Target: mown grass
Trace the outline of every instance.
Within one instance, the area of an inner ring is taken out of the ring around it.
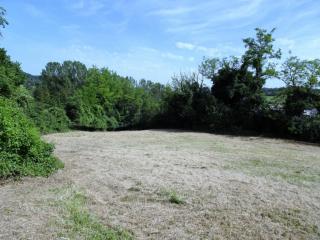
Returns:
[[[62,211],[62,220],[58,224],[60,229],[64,229],[57,235],[61,238],[74,239],[97,240],[130,240],[134,237],[127,231],[106,226],[96,217],[90,213],[87,206],[88,202],[88,198],[81,192],[75,190],[73,189],[68,188],[64,189],[59,189],[61,190],[54,189],[53,192],[65,192],[61,195],[64,196],[56,203]]]
[[[279,161],[268,159],[257,159],[253,159],[234,161],[225,166],[225,169],[230,170],[239,170],[248,174],[256,176],[267,176],[286,181],[292,184],[301,185],[308,185],[316,183],[320,183],[320,172],[318,168],[309,166],[304,166],[302,161],[300,165],[292,162],[283,160]]]
[[[282,237],[287,237],[290,233],[294,233],[302,237],[303,236],[311,236],[320,237],[320,231],[317,225],[307,222],[303,217],[303,213],[301,210],[297,209],[271,209],[273,210],[268,210],[264,212],[261,214],[263,218],[267,217],[268,218],[274,223],[280,224],[281,225],[285,227],[283,228],[288,230],[282,233]]]

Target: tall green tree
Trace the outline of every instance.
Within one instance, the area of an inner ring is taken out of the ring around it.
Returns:
[[[320,111],[320,97],[319,93],[315,89],[319,86],[320,76],[320,59],[308,60],[301,60],[297,57],[293,56],[287,59],[283,64],[279,76],[281,80],[285,83],[287,87],[284,92],[285,100],[284,106],[287,116],[291,117],[294,116],[301,116],[306,109],[318,108]]]
[[[279,77],[286,85],[288,87],[295,87],[302,86],[313,89],[319,86],[320,78],[320,59],[308,60],[301,60],[295,56],[291,56],[282,64],[282,68],[280,72]]]
[[[61,64],[57,62],[49,62],[44,69],[41,74],[41,82],[37,86],[34,93],[37,100],[41,102],[46,103],[53,105],[64,107],[68,101],[69,97],[71,97],[74,93],[77,88],[84,84],[87,74],[87,69],[85,65],[77,61],[65,61]]]
[[[9,98],[13,97],[17,90],[17,88],[23,84],[25,80],[25,75],[21,69],[19,64],[15,62],[11,61],[10,57],[7,54],[5,49],[1,48],[0,49],[0,95]]]
[[[275,28],[269,32],[264,29],[256,28],[256,38],[247,38],[243,40],[246,50],[245,54],[243,56],[243,61],[242,68],[248,69],[249,68],[254,68],[254,78],[258,86],[261,87],[265,84],[266,79],[270,77],[276,77],[275,64],[271,60],[276,60],[281,58],[281,50],[279,49],[275,50],[273,44],[275,40],[273,37],[273,35]]]
[[[214,96],[222,101],[226,104],[237,108],[241,106],[246,108],[241,110],[249,111],[256,110],[262,105],[262,88],[268,78],[276,76],[275,66],[273,60],[281,58],[281,51],[274,49],[273,44],[274,40],[272,36],[274,29],[269,32],[265,30],[256,28],[256,38],[247,38],[243,40],[246,50],[244,54],[241,58],[233,57],[229,58],[225,58],[221,60],[216,58],[212,59],[205,59],[200,66],[200,73],[212,81],[212,92]]]

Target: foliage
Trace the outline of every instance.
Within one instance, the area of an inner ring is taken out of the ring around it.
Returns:
[[[34,107],[34,99],[30,93],[23,85],[25,81],[25,75],[22,71],[19,64],[11,61],[10,57],[6,53],[5,49],[0,48],[0,53],[0,178],[4,178],[26,176],[47,176],[64,165],[52,155],[53,149],[53,145],[43,142],[40,137],[38,130],[26,114],[31,114]],[[0,7],[0,26],[4,27],[8,23],[4,18],[5,10]]]
[[[47,176],[54,171],[62,167],[62,163],[52,156],[53,146],[42,141],[38,131],[32,123],[12,101],[4,98],[0,98],[0,174],[0,178],[5,178],[29,175],[34,176]]]
[[[301,60],[295,56],[291,56],[283,63],[282,68],[279,75],[280,79],[289,87],[301,87],[303,86],[311,89],[319,86],[320,76],[320,59],[310,60]]]
[[[8,25],[8,22],[5,18],[6,10],[2,7],[0,7],[0,26],[3,28],[5,28],[6,25]],[[2,34],[0,31],[0,36],[2,36]]]
[[[320,109],[320,95],[311,89],[306,87],[288,87],[285,92],[285,94],[286,98],[284,107],[285,111],[288,116],[301,116],[306,109],[311,109],[316,108]]]
[[[305,116],[296,116],[291,119],[289,127],[289,133],[293,136],[302,140],[305,140],[315,142],[320,142],[320,117],[318,116],[313,118]]]
[[[57,107],[39,108],[39,106],[33,120],[42,133],[60,132],[68,130],[71,123],[64,110],[64,109]]]
[[[1,48],[0,49],[0,96],[3,96],[9,98],[13,96],[18,87],[24,83],[25,76],[23,72],[21,71],[20,67],[21,66],[17,63],[12,62],[10,58],[6,53],[5,49]]]
[[[144,80],[137,85],[133,79],[121,77],[117,74],[106,69],[91,68],[83,85],[77,89],[74,95],[69,101],[66,107],[68,117],[72,120],[77,127],[105,130],[106,129],[119,129],[139,127],[144,127],[150,124],[159,111],[160,107],[161,92],[164,87],[160,84],[155,84]]]
[[[307,109],[320,109],[320,95],[317,89],[320,73],[320,60],[300,60],[296,57],[291,57],[282,64],[281,70],[277,72],[276,62],[281,56],[281,50],[275,50],[273,44],[274,40],[273,36],[274,28],[271,32],[256,28],[256,38],[247,38],[243,40],[246,50],[242,57],[233,57],[220,59],[216,58],[209,59],[205,58],[199,68],[199,73],[188,75],[182,74],[172,79],[173,92],[165,99],[166,103],[165,122],[165,126],[203,129],[213,131],[227,131],[252,130],[264,133],[270,133],[280,136],[292,136],[308,140],[317,141],[317,128],[310,128],[317,123],[317,119],[303,118],[303,112]],[[279,77],[286,83],[287,87],[276,91],[263,89],[266,79]],[[202,76],[212,81],[211,95],[202,84]]]
[[[246,50],[243,56],[240,58],[235,57],[219,59],[215,58],[211,59],[205,59],[200,66],[199,71],[202,75],[212,81],[212,93],[217,100],[225,106],[219,105],[223,112],[233,112],[227,115],[237,121],[231,121],[231,125],[238,127],[247,127],[252,126],[255,115],[260,114],[264,107],[265,103],[263,95],[263,86],[267,78],[275,76],[275,66],[270,61],[280,58],[281,54],[280,50],[274,50],[273,45],[274,40],[272,36],[273,30],[270,32],[256,28],[256,38],[247,38],[243,40]]]
[[[79,62],[75,61],[66,61],[61,64],[57,62],[49,62],[46,66],[41,75],[41,81],[37,85],[34,94],[35,98],[40,102],[49,104],[55,106],[64,106],[67,101],[68,97],[73,95],[77,87],[81,86],[83,84],[87,74],[87,69],[85,65]]]
[[[189,75],[185,74],[182,74],[173,78],[173,92],[168,92],[165,98],[166,103],[164,115],[164,124],[173,127],[194,128],[198,128],[205,127],[209,122],[210,115],[208,113],[212,113],[212,106],[214,106],[215,98],[211,94],[209,88],[203,85],[203,79],[201,79],[199,75],[194,73]]]
[[[281,58],[281,49],[275,50],[273,44],[275,40],[272,35],[275,30],[275,28],[268,32],[267,30],[256,28],[256,38],[247,38],[243,40],[246,48],[246,51],[242,58],[242,68],[250,68],[250,67],[254,69],[254,79],[256,84],[258,88],[262,88],[265,82],[268,78],[276,76],[276,72],[274,63],[270,60],[276,60]]]
[[[87,128],[94,129],[106,130],[108,127],[107,120],[107,116],[106,116],[103,108],[99,105],[86,105],[80,104],[79,111],[78,116],[79,114],[78,125],[79,126]],[[115,122],[115,125],[117,125],[117,122]]]

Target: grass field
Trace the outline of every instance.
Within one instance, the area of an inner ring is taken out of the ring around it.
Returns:
[[[291,141],[253,137],[238,137],[217,135],[202,133],[162,130],[102,132],[73,132],[48,135],[43,138],[56,144],[55,154],[65,163],[65,168],[49,178],[26,178],[19,182],[7,182],[0,184],[0,239],[320,239],[320,147]]]

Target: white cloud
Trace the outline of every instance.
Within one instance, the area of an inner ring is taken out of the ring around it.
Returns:
[[[284,37],[283,38],[279,38],[275,41],[282,47],[284,47],[288,49],[288,50],[292,50],[294,49],[296,44],[295,40]]]
[[[166,53],[161,53],[161,57],[174,60],[178,60],[181,61],[186,59],[183,57],[184,56],[174,54],[169,52],[164,52]]]
[[[204,46],[192,44],[193,43],[180,42],[176,42],[176,47],[179,49],[185,49],[187,50],[200,52],[208,56],[219,56],[221,55],[218,49],[214,48],[209,48]]]
[[[176,47],[180,49],[183,49],[194,50],[196,46],[190,43],[180,42],[176,42]]]

